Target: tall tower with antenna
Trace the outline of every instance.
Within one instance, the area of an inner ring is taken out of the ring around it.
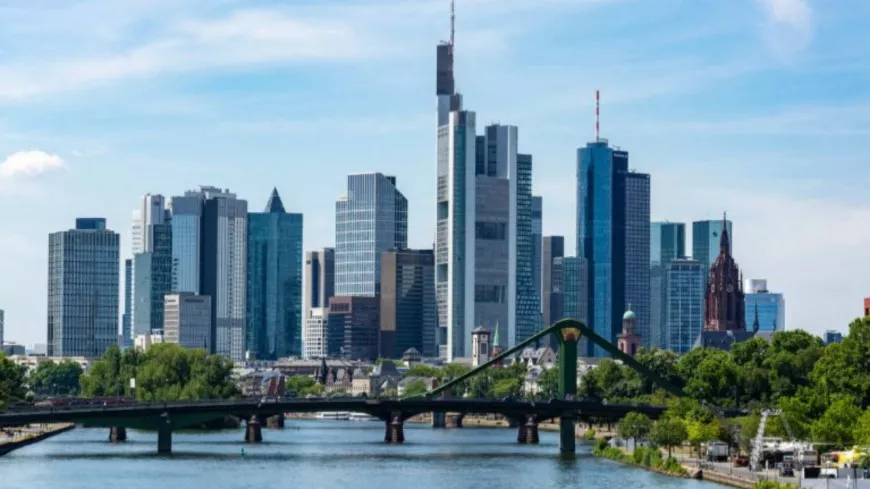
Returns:
[[[451,0],[450,13],[450,40],[440,42],[437,47],[436,89],[437,103],[437,154],[436,240],[435,244],[436,266],[436,287],[439,354],[449,361],[456,357],[471,356],[471,332],[474,327],[475,287],[475,255],[476,189],[475,185],[476,157],[476,128],[475,113],[462,109],[461,95],[456,91],[454,75],[455,7]]]

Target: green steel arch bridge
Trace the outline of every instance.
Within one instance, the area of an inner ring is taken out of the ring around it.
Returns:
[[[404,443],[404,422],[414,416],[428,412],[441,417],[448,413],[502,414],[518,428],[517,442],[522,443],[538,443],[538,423],[552,419],[559,419],[560,453],[571,456],[576,451],[575,422],[579,420],[617,421],[630,412],[639,412],[656,419],[665,412],[666,407],[637,404],[618,404],[576,399],[577,371],[577,344],[582,336],[600,346],[614,357],[675,396],[684,396],[683,391],[627,355],[579,321],[565,318],[470,371],[420,396],[391,400],[373,399],[270,399],[265,401],[252,399],[187,402],[157,402],[114,405],[97,405],[19,408],[0,412],[0,427],[53,422],[71,422],[111,428],[110,441],[125,441],[127,428],[157,431],[159,453],[171,453],[172,432],[231,415],[246,419],[245,442],[262,442],[261,422],[271,420],[283,427],[284,413],[297,412],[347,411],[367,413],[385,422],[385,443]],[[516,352],[548,335],[554,335],[559,343],[558,363],[559,369],[558,398],[546,401],[493,400],[483,399],[452,399],[443,395],[458,384],[492,367]],[[719,411],[719,415],[730,416],[746,415],[744,411]]]

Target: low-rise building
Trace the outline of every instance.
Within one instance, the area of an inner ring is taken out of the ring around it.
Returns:
[[[136,335],[134,339],[134,347],[142,351],[146,351],[154,344],[160,344],[164,343],[164,337],[162,333],[155,333],[151,334],[146,334]]]
[[[37,368],[39,364],[46,362],[52,362],[59,363],[67,361],[77,362],[84,372],[88,371],[92,360],[85,357],[76,356],[72,357],[52,357],[28,355],[22,355],[12,355],[8,358],[16,365],[25,367],[29,372]]]

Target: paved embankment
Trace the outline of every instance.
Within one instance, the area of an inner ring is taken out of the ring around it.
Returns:
[[[8,430],[4,433],[0,432],[0,456],[4,455],[12,451],[32,444],[73,429],[76,425],[69,423],[54,424],[35,426],[28,426],[20,428],[13,428]]]

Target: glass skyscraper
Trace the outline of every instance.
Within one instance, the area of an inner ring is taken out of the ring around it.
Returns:
[[[650,346],[667,347],[667,286],[665,282],[665,269],[670,262],[679,258],[685,258],[685,223],[653,222],[650,227]]]
[[[133,254],[133,290],[132,305],[133,309],[132,326],[134,335],[149,335],[155,332],[162,331],[164,320],[164,296],[172,292],[173,280],[172,242],[171,225],[167,222],[157,224],[143,224],[145,249],[149,251]]]
[[[335,296],[377,297],[379,293],[381,252],[407,248],[407,200],[397,188],[395,177],[376,173],[348,175],[346,194],[336,202],[335,267]]]
[[[527,154],[517,154],[516,175],[510,177],[516,179],[516,206],[515,269],[515,302],[514,311],[515,331],[507,346],[513,346],[538,332],[540,325],[540,230],[538,234],[538,243],[536,248],[534,228],[535,221],[534,214],[534,198],[532,194],[532,156]],[[538,254],[536,263],[535,256],[536,250]],[[510,318],[508,324],[510,332]]]
[[[277,190],[273,189],[264,212],[248,214],[247,237],[247,295],[246,302],[247,312],[246,343],[251,359],[275,360],[284,357],[302,355],[302,269],[303,215],[286,212]]]
[[[122,342],[121,347],[128,348],[133,345],[132,314],[132,298],[133,292],[132,288],[133,274],[133,259],[126,259],[124,262],[124,309],[122,315]]]
[[[763,279],[746,280],[747,285],[744,299],[746,328],[753,330],[756,315],[758,319],[759,332],[765,332],[785,331],[786,327],[785,320],[785,303],[783,294],[770,292],[767,288],[767,281]]]
[[[106,228],[106,220],[102,218],[78,218],[75,229],[49,234],[47,321],[47,356],[78,356],[97,357],[102,355],[108,347],[117,343],[118,335],[119,301],[120,235]]]
[[[554,318],[553,322],[566,318],[576,319],[583,323],[588,325],[588,271],[587,262],[584,258],[570,257],[558,257],[554,259],[553,272],[553,291],[562,293],[562,301],[563,313],[561,318]],[[578,353],[582,356],[591,356],[590,343],[582,337],[578,347]]]
[[[628,172],[628,152],[612,149],[605,140],[588,143],[578,150],[577,180],[577,253],[579,258],[585,258],[588,270],[587,312],[590,326],[601,336],[615,343],[617,334],[621,331],[621,317],[630,304],[637,317],[637,328],[645,344],[649,344],[650,307],[649,294],[650,248],[649,211],[650,175]],[[591,354],[604,357],[605,351],[597,346]]]
[[[438,312],[439,338],[444,338],[443,350],[438,354],[449,361],[456,357],[463,357],[471,354],[471,332],[475,327],[475,300],[476,162],[478,158],[475,118],[475,112],[459,110],[451,104],[460,99],[452,95],[452,81],[449,94],[439,94],[439,121],[437,145],[437,202],[435,256],[436,262],[436,297]]]
[[[718,256],[720,252],[720,239],[723,227],[723,220],[705,220],[693,222],[692,229],[692,258],[703,263],[708,272]],[[728,219],[725,226],[727,229],[729,240],[729,247],[728,251],[730,255],[733,250],[734,235],[732,229],[732,222]]]
[[[543,206],[542,197],[538,196],[532,196],[532,234],[531,238],[532,242],[532,274],[534,285],[534,289],[538,302],[539,310],[537,316],[537,325],[536,330],[542,329],[543,325],[542,302],[542,249],[543,243],[542,216]]]
[[[665,327],[667,343],[664,347],[680,354],[688,352],[692,348],[700,333],[704,320],[704,296],[706,289],[708,271],[700,261],[685,259],[678,259],[670,262],[665,269],[665,283],[667,287],[667,320]]]

